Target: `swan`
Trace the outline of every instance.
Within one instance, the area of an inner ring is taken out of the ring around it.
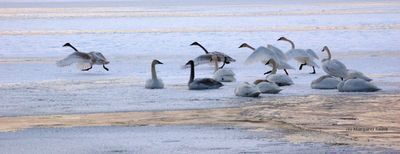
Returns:
[[[288,73],[286,69],[292,69],[294,68],[287,63],[286,62],[286,56],[278,54],[279,51],[278,51],[272,45],[268,45],[269,47],[270,48],[262,47],[262,46],[256,49],[246,43],[243,43],[243,44],[239,46],[239,48],[243,48],[246,47],[254,51],[246,60],[246,63],[250,63],[258,61],[261,61],[263,64],[268,65],[272,67],[272,63],[271,65],[268,61],[269,59],[273,59],[278,62],[277,65],[277,69],[283,69],[288,76]],[[269,71],[264,74],[272,73]]]
[[[365,80],[369,82],[370,81],[372,81],[372,79],[368,77],[361,72],[356,70],[350,69],[348,69],[347,72],[347,77],[348,77],[352,78],[351,77],[355,78],[353,77],[359,78]]]
[[[337,85],[338,85],[340,81],[336,78],[333,77],[329,75],[324,75],[320,77],[319,78],[312,81],[311,86],[312,89],[337,89]]]
[[[316,74],[315,67],[319,68],[318,64],[315,63],[314,60],[319,58],[315,52],[313,50],[309,49],[297,49],[295,48],[295,44],[290,40],[284,37],[280,37],[277,41],[286,41],[290,43],[291,44],[291,48],[287,53],[286,51],[286,55],[289,59],[293,58],[301,64],[299,68],[299,70],[302,70],[302,68],[304,65],[308,65],[312,67],[314,71],[309,74]]]
[[[339,92],[373,92],[382,90],[373,84],[365,80],[355,77],[346,77],[346,79],[342,81],[338,84],[337,88]]]
[[[273,68],[270,75],[267,76],[266,80],[272,82],[276,83],[279,86],[283,86],[292,85],[293,83],[293,82],[289,76],[287,75],[281,74],[277,74],[276,75],[277,67],[276,63],[274,59],[270,59],[269,62],[270,63],[272,64]]]
[[[91,69],[94,64],[97,65],[103,65],[103,68],[107,71],[109,71],[109,69],[105,67],[105,65],[110,63],[109,62],[100,52],[92,52],[86,53],[78,51],[76,48],[69,43],[67,43],[62,46],[64,47],[71,47],[75,52],[69,55],[65,58],[59,61],[57,61],[56,65],[60,67],[68,66],[74,63],[77,63],[77,67],[83,71],[87,71]]]
[[[195,75],[194,65],[194,61],[192,60],[191,60],[187,62],[186,65],[190,65],[191,70],[190,77],[188,84],[189,90],[195,90],[212,89],[217,89],[223,86],[223,84],[222,83],[211,78],[200,78],[194,79]]]
[[[322,67],[325,73],[326,72],[328,75],[341,78],[343,80],[347,75],[347,69],[345,65],[341,62],[340,61],[335,59],[331,59],[331,53],[328,47],[326,46],[324,46],[322,50],[322,52],[326,51],[328,56],[328,58],[323,59],[322,62]]]
[[[235,88],[234,92],[236,96],[245,97],[257,97],[259,96],[261,92],[260,91],[257,87],[253,85],[248,83],[249,82],[246,82],[242,83]]]
[[[280,89],[278,85],[272,82],[267,82],[263,81],[265,82],[261,82],[257,84],[256,83],[256,87],[260,90],[261,93],[276,94],[278,93],[283,89]]]
[[[211,61],[212,57],[212,55],[216,55],[218,58],[218,62],[222,62],[224,64],[219,68],[223,68],[225,65],[226,64],[230,64],[231,62],[235,62],[236,60],[229,56],[224,53],[216,51],[212,52],[208,52],[208,50],[204,48],[201,44],[197,42],[193,42],[193,43],[189,45],[193,46],[196,45],[203,49],[205,53],[204,55],[201,55],[194,59],[195,65],[198,65],[208,63]]]
[[[213,55],[212,60],[214,61],[215,69],[214,75],[214,79],[220,82],[231,82],[236,81],[234,72],[232,70],[224,68],[219,68],[218,65],[218,57],[215,55]]]
[[[157,78],[155,66],[157,64],[164,64],[158,60],[153,60],[151,64],[151,72],[152,78],[147,80],[145,86],[145,88],[150,89],[162,89],[164,88],[164,84],[162,80],[158,78]]]

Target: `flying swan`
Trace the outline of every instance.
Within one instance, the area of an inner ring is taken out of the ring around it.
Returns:
[[[108,71],[110,70],[104,66],[107,64],[109,64],[109,61],[99,52],[92,52],[86,53],[78,51],[78,50],[69,43],[67,43],[62,46],[64,47],[71,47],[75,52],[69,55],[65,58],[59,61],[57,61],[56,65],[60,67],[63,67],[68,66],[75,63],[77,64],[76,66],[83,71],[87,71],[91,69],[93,65],[103,65],[103,68]]]
[[[218,58],[218,62],[222,62],[224,64],[219,68],[223,68],[225,65],[226,64],[230,64],[231,62],[235,62],[236,60],[229,56],[224,53],[216,51],[212,52],[208,52],[208,50],[204,48],[201,44],[197,42],[193,42],[193,43],[189,45],[194,46],[196,45],[203,49],[205,53],[205,54],[199,56],[194,59],[195,66],[208,63],[212,60],[212,55],[216,55]]]

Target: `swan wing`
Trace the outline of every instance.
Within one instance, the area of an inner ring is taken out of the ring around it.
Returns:
[[[90,56],[91,54],[93,58],[94,57],[96,59],[104,60],[105,62],[106,59],[102,53],[98,52],[89,52]]]
[[[264,62],[269,60],[270,59],[277,59],[275,55],[272,50],[269,49],[264,47],[259,47],[249,56],[248,57],[245,62],[247,64],[249,64],[261,61]],[[279,61],[276,62],[279,63]]]
[[[288,59],[297,58],[307,58],[310,56],[302,49],[292,49],[288,51],[287,50],[286,55]]]
[[[226,58],[227,62],[235,62],[236,60],[228,55],[224,53],[216,51],[212,52],[208,52],[210,53],[208,54],[215,55],[217,56],[219,61],[223,61],[224,58]]]
[[[347,74],[347,69],[345,65],[341,62],[339,60],[333,59],[331,60],[327,60],[329,61],[324,62],[323,67],[323,69],[327,74],[338,77],[345,78]]]
[[[272,45],[268,44],[267,47],[269,49],[276,53],[277,58],[281,59],[279,60],[287,61],[287,57],[286,56],[283,52],[283,51],[276,47]]]
[[[89,63],[90,65],[90,59],[91,59],[90,55],[89,55],[85,53],[77,52],[75,52],[69,55],[65,58],[61,60],[56,62],[56,65],[60,67],[68,66],[74,63]]]
[[[310,57],[317,59],[319,59],[318,55],[311,49],[307,49],[305,50],[306,52],[309,56]]]
[[[365,80],[369,82],[370,81],[372,81],[372,79],[368,77],[361,72],[356,70],[349,69],[347,72],[347,78],[359,78]]]
[[[190,86],[192,90],[193,89],[216,89],[222,87],[223,85],[222,83],[215,80],[211,78],[200,78],[196,79],[192,82]]]

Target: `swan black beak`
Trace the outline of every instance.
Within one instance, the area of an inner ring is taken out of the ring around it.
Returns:
[[[67,43],[63,45],[63,47],[70,46],[72,45],[69,43]]]
[[[190,46],[196,45],[200,45],[199,44],[198,42],[192,42],[194,43],[190,44]]]

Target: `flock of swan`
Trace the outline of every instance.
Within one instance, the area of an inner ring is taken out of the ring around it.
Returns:
[[[296,48],[294,42],[284,37],[280,37],[277,41],[285,41],[291,43],[291,49],[285,52],[272,45],[262,46],[255,48],[246,43],[239,46],[239,48],[250,48],[252,52],[245,61],[245,65],[260,62],[273,68],[269,71],[264,73],[264,75],[268,74],[266,78],[257,80],[252,83],[244,82],[240,84],[235,88],[234,92],[236,96],[249,97],[258,97],[261,93],[276,94],[282,91],[281,86],[289,86],[294,84],[292,80],[289,76],[288,69],[295,69],[287,61],[293,59],[300,63],[299,70],[302,70],[303,66],[310,66],[314,70],[309,74],[316,74],[315,68],[320,68],[316,62],[319,58],[313,50],[309,49],[302,49]],[[194,41],[190,46],[198,46],[206,52],[198,56],[192,60],[189,60],[184,66],[184,68],[190,68],[190,76],[188,84],[189,90],[194,90],[217,89],[223,86],[222,82],[236,82],[235,73],[230,69],[224,68],[225,65],[237,61],[223,52],[210,52],[199,43]],[[327,52],[327,58],[321,60],[323,70],[326,74],[316,79],[311,82],[311,88],[316,89],[336,89],[340,92],[374,92],[380,90],[378,87],[371,83],[372,79],[366,76],[361,72],[347,68],[345,64],[336,59],[332,59],[331,53],[328,47],[324,45],[322,52]],[[68,66],[74,64],[83,71],[87,71],[91,69],[93,65],[102,65],[105,70],[110,70],[104,66],[110,62],[99,52],[91,52],[87,53],[79,51],[68,42],[62,47],[68,47],[73,48],[74,52],[56,63],[60,67]],[[155,65],[164,63],[158,60],[153,60],[151,64],[151,78],[146,81],[145,88],[150,89],[160,89],[164,88],[164,84],[162,80],[157,77]],[[212,64],[215,68],[213,78],[195,78],[195,67],[202,64]],[[286,74],[280,74],[276,72],[282,69]],[[218,63],[222,63],[221,67]]]

